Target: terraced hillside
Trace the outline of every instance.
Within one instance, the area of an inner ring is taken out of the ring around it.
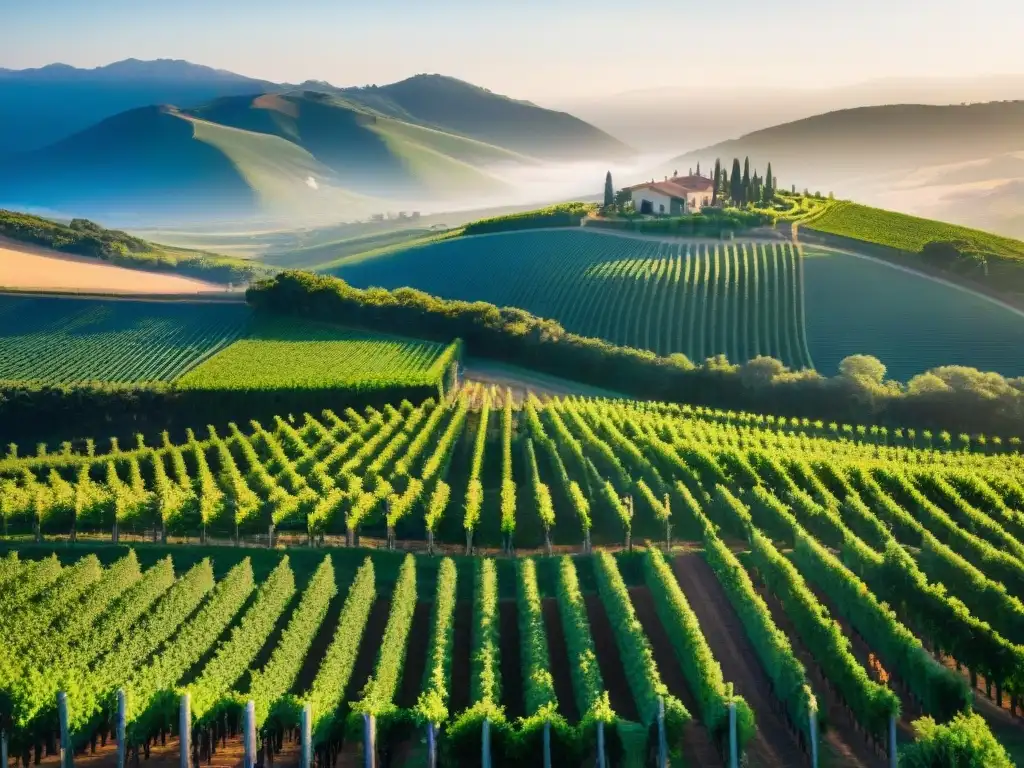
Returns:
[[[803,335],[802,276],[800,253],[789,244],[693,242],[673,244],[572,230],[518,232],[455,239],[390,253],[331,271],[358,287],[375,286],[395,288],[407,285],[447,298],[486,301],[501,306],[518,306],[537,315],[556,319],[569,331],[667,355],[679,351],[698,361],[717,354],[726,354],[730,360],[743,361],[762,354],[773,356],[796,368],[812,365]]]
[[[113,690],[127,689],[129,746],[147,749],[176,717],[176,690],[192,693],[194,741],[203,754],[233,734],[242,701],[254,700],[258,728],[275,750],[286,745],[304,700],[313,706],[313,744],[324,756],[358,750],[363,712],[375,715],[382,754],[419,749],[425,722],[439,727],[441,751],[452,762],[480,753],[482,719],[489,718],[495,762],[540,762],[546,721],[557,765],[592,764],[600,722],[613,765],[645,760],[664,700],[666,745],[687,765],[725,764],[731,703],[737,710],[737,746],[757,765],[844,765],[884,765],[894,744],[906,759],[930,755],[945,727],[971,736],[981,765],[1011,766],[991,734],[1010,745],[1019,744],[1018,696],[1024,676],[1024,464],[1000,445],[948,451],[945,435],[784,420],[651,403],[574,399],[527,402],[520,412],[480,391],[451,403],[290,420],[181,445],[5,460],[0,467],[6,529],[109,531],[114,522],[183,530],[219,519],[244,529],[272,522],[312,533],[385,531],[403,541],[436,531],[436,538],[479,545],[493,528],[510,544],[542,543],[552,530],[586,553],[592,542],[689,540],[682,552],[508,559],[401,557],[388,553],[228,550],[178,549],[188,566],[175,574],[170,558],[143,569],[134,555],[106,549],[106,568],[94,556],[36,559],[12,554],[0,561],[3,606],[0,683],[17,724],[11,746],[20,755],[54,728],[55,691],[68,689],[72,737],[83,749],[110,718]],[[53,643],[31,644],[24,622],[52,631]],[[916,722],[924,714],[942,724],[937,730]],[[133,642],[112,651],[122,634]]]

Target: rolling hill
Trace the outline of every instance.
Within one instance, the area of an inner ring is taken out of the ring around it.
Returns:
[[[542,108],[530,102],[509,98],[454,78],[433,74],[421,74],[390,85],[342,89],[340,95],[383,114],[481,140],[537,157],[561,160],[588,157],[624,157],[633,153],[630,148],[601,130],[567,113]]]
[[[49,213],[143,222],[321,216],[360,218],[385,209],[384,199],[415,209],[423,201],[464,206],[505,202],[515,186],[505,178],[507,170],[527,170],[553,159],[576,159],[582,155],[613,158],[629,154],[629,148],[578,119],[501,96],[447,77],[420,76],[383,88],[337,89],[321,83],[290,91],[249,80],[249,93],[217,97],[199,105],[148,105],[120,112],[44,148],[5,154],[0,143],[0,205]],[[229,74],[199,68],[194,74],[202,81],[237,83]],[[182,69],[173,62],[154,68],[159,72]],[[0,91],[11,74],[0,75]],[[49,83],[41,69],[34,77]],[[32,80],[22,73],[14,81]]]

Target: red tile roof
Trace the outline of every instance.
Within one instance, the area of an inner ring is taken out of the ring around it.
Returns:
[[[689,176],[687,177],[678,177],[665,181],[648,182],[630,187],[631,190],[650,189],[670,197],[685,199],[688,194],[710,191],[714,188],[712,180],[699,176]]]

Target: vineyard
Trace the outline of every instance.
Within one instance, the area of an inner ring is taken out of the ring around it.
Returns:
[[[57,384],[85,381],[132,382],[172,380],[235,340],[245,332],[250,310],[244,305],[60,298],[2,296],[0,300],[0,381],[35,381]]]
[[[336,274],[354,285],[395,288],[407,285],[444,297],[520,307],[539,316],[556,319],[569,331],[667,355],[680,352],[697,361],[720,353],[737,362],[768,354],[795,368],[812,366],[804,335],[802,258],[790,243],[683,242],[674,244],[581,231],[556,230],[521,232],[451,240],[395,252],[337,269]]]
[[[348,389],[355,391],[429,385],[439,382],[457,354],[457,345],[444,345],[286,319],[261,319],[247,337],[234,343],[181,378],[177,384],[184,389],[248,390],[253,389]]]
[[[446,765],[476,764],[487,747],[497,764],[538,764],[548,748],[556,765],[590,765],[602,750],[611,765],[652,765],[661,746],[687,765],[727,765],[732,744],[755,765],[886,765],[896,749],[910,765],[949,765],[941,750],[970,742],[977,765],[1010,766],[997,741],[1019,750],[1024,667],[1024,469],[1018,445],[977,436],[768,417],[666,404],[575,398],[514,402],[497,391],[472,386],[444,402],[281,418],[172,440],[62,450],[0,460],[0,511],[7,536],[69,536],[88,552],[90,538],[253,536],[301,545],[289,551],[182,547],[163,560],[107,548],[105,566],[93,556],[34,559],[14,553],[0,561],[0,682],[14,756],[52,751],[57,691],[67,692],[69,728],[80,750],[106,744],[119,687],[126,692],[126,744],[146,753],[176,731],[179,692],[191,693],[192,747],[205,756],[237,735],[243,706],[250,700],[262,748],[285,760],[307,703],[317,763],[360,749],[366,733],[387,765],[422,765],[428,729]],[[323,543],[419,549],[420,555],[340,549],[326,555]],[[54,642],[30,642],[39,630]]]
[[[963,365],[1000,373],[1009,377],[1024,375],[1024,363],[1019,352],[1024,344],[1024,318],[1021,314],[975,293],[895,268],[883,262],[805,245],[803,249],[804,295],[807,345],[818,370],[824,373],[835,371],[840,361],[848,355],[870,354],[885,362],[890,377],[905,381],[926,370],[946,365]]]

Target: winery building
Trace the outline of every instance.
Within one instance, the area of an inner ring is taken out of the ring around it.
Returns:
[[[699,175],[665,177],[663,181],[652,181],[630,187],[631,197],[636,211],[643,214],[676,216],[699,212],[702,208],[711,204],[713,195],[713,180]]]

